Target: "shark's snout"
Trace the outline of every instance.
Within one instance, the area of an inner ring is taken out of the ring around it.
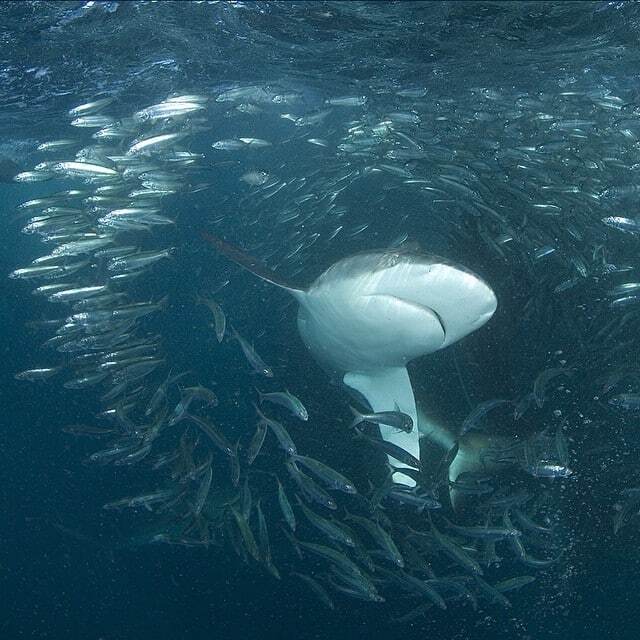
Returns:
[[[469,270],[445,263],[434,266],[423,283],[423,296],[429,299],[429,305],[438,316],[446,330],[446,336],[442,346],[445,347],[465,337],[485,324],[495,313],[497,306],[497,299],[495,294],[486,282]]]

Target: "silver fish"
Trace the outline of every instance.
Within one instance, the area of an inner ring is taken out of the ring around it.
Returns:
[[[70,122],[71,126],[83,128],[103,128],[111,126],[115,124],[115,120],[111,117],[98,115],[84,115],[76,118]]]
[[[280,405],[286,408],[295,416],[304,421],[308,421],[308,413],[301,401],[287,390],[283,392],[262,393],[260,390],[256,389],[259,396],[259,400],[261,404],[265,401]]]
[[[340,97],[330,98],[325,100],[325,104],[333,106],[350,107],[364,106],[367,102],[367,96],[342,96]]]
[[[344,492],[350,494],[356,494],[357,492],[354,483],[343,475],[327,465],[319,461],[309,457],[296,454],[292,457],[295,462],[303,465],[317,477],[324,482],[330,487]]]
[[[162,134],[136,141],[131,145],[127,151],[127,155],[148,154],[157,151],[158,148],[163,149],[170,144],[185,138],[186,134],[181,132],[175,132],[173,133]]]
[[[97,113],[97,112],[114,102],[115,98],[113,97],[106,97],[79,105],[70,109],[68,113],[72,117],[84,116]]]
[[[48,298],[49,301],[54,302],[72,302],[89,298],[101,294],[109,289],[106,285],[95,285],[97,286],[92,286],[67,289],[53,293]]]
[[[220,305],[211,298],[203,297],[198,297],[197,301],[199,304],[203,304],[207,306],[213,315],[216,337],[219,343],[221,343],[226,332],[226,317]]]
[[[273,372],[269,366],[262,360],[255,350],[236,330],[232,325],[231,327],[232,335],[238,342],[245,356],[255,372],[260,374],[271,379],[274,375]]]
[[[354,427],[365,421],[389,426],[410,433],[413,429],[413,420],[410,416],[398,410],[394,411],[386,411],[367,414],[362,414],[351,406],[350,409],[354,417],[351,427]]]
[[[264,415],[254,403],[254,407],[260,419],[272,430],[278,441],[281,447],[288,455],[292,456],[297,453],[297,449],[291,437],[283,425],[276,421]]]
[[[244,145],[256,148],[261,148],[271,146],[271,142],[263,139],[247,137],[240,137],[239,139]]]
[[[265,184],[270,180],[270,176],[267,172],[263,171],[249,171],[241,176],[240,180],[252,186],[260,186]]]
[[[50,367],[48,368],[42,368],[27,370],[15,374],[14,379],[28,381],[37,381],[46,380],[58,374],[63,369],[60,367]]]
[[[115,177],[119,175],[117,171],[111,168],[96,164],[84,162],[72,162],[61,162],[53,164],[53,170],[64,175],[84,177],[89,176],[100,176]]]

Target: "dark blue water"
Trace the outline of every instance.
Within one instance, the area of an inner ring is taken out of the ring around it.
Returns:
[[[232,265],[203,241],[204,228],[246,248],[291,282],[306,286],[332,263],[353,253],[401,246],[440,255],[477,273],[494,289],[499,307],[488,324],[451,347],[408,363],[416,399],[455,434],[471,409],[489,398],[520,400],[529,394],[543,371],[561,367],[571,372],[550,382],[539,407],[534,402],[520,421],[497,411],[487,430],[520,442],[564,434],[572,473],[568,478],[533,478],[521,468],[495,487],[525,489],[556,531],[558,562],[540,570],[520,565],[505,545],[497,548],[504,560],[488,570],[488,581],[535,574],[535,583],[509,594],[510,609],[481,599],[477,609],[455,601],[407,623],[392,622],[421,602],[398,588],[381,604],[335,595],[336,610],[327,610],[290,573],[303,567],[321,576],[324,570],[312,557],[297,565],[270,506],[266,512],[283,578],[277,581],[255,563],[243,564],[230,547],[149,544],[155,533],[178,530],[182,520],[149,512],[104,510],[103,504],[160,487],[149,465],[91,465],[88,457],[106,444],[62,432],[67,425],[95,423],[106,387],[66,390],[63,377],[32,384],[13,378],[17,371],[58,363],[61,354],[41,344],[54,334],[31,323],[66,315],[31,289],[46,282],[1,278],[1,398],[0,632],[4,638],[362,638],[636,638],[637,634],[638,521],[632,512],[614,535],[613,518],[625,502],[620,492],[638,486],[637,412],[610,402],[615,395],[640,393],[637,362],[640,299],[636,299],[640,128],[637,75],[640,9],[632,3],[476,2],[198,2],[25,2],[0,5],[0,159],[13,163],[0,180],[4,246],[0,274],[7,274],[51,250],[37,236],[20,233],[27,216],[16,208],[21,202],[85,184],[58,176],[38,183],[13,183],[12,175],[47,159],[72,160],[73,153],[46,156],[35,149],[45,140],[89,136],[94,130],[69,127],[68,109],[108,94],[116,99],[106,112],[121,120],[177,91],[210,98],[183,148],[204,155],[186,187],[162,200],[162,210],[176,223],[134,236],[141,249],[175,247],[173,254],[126,287],[135,300],[169,299],[162,311],[142,323],[144,331],[162,336],[163,374],[144,380],[150,394],[168,371],[186,371],[220,397],[214,418],[233,442],[254,432],[254,385],[273,391],[286,387],[303,400],[312,419],[307,423],[287,422],[300,450],[350,474],[364,493],[385,480],[384,457],[353,440],[349,431],[351,395],[307,353],[295,327],[296,306],[287,295]],[[235,341],[218,344],[198,295],[212,292],[230,320],[276,373],[273,382],[253,376]],[[398,538],[428,522],[391,506],[386,511]],[[271,146],[228,153],[211,148],[217,140],[264,138]],[[225,90],[259,86],[270,99],[216,100]],[[263,171],[282,189],[274,194],[241,179],[249,171]],[[365,105],[335,107],[326,100],[366,96]],[[297,126],[291,120],[328,111],[318,124]],[[269,471],[282,458],[275,444],[262,461]],[[460,524],[479,524],[470,513],[445,512]],[[448,559],[436,568],[446,576],[463,573]],[[631,284],[629,301],[611,304],[624,296],[611,290]],[[213,467],[226,477],[226,460],[216,452]],[[548,549],[530,538],[532,554],[547,557]],[[386,120],[386,134],[371,131]]]

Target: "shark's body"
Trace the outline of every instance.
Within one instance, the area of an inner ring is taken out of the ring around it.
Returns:
[[[406,365],[409,361],[448,346],[480,327],[492,316],[496,308],[496,298],[490,287],[474,274],[441,258],[398,251],[379,251],[360,254],[345,258],[332,265],[306,289],[292,287],[257,261],[219,239],[207,235],[207,239],[228,257],[264,279],[289,291],[299,301],[298,328],[303,341],[318,362],[341,377],[345,385],[359,392],[376,412],[398,410],[410,416],[414,425],[418,424],[415,400]],[[405,449],[416,457],[420,456],[418,426],[408,433],[381,425],[381,437]],[[395,481],[411,484],[411,480],[402,474],[395,474]]]

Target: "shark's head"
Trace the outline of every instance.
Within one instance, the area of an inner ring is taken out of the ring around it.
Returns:
[[[306,292],[300,308],[298,324],[303,339],[318,360],[339,371],[365,370],[388,366],[403,366],[412,359],[430,353],[454,343],[486,323],[496,310],[496,298],[490,287],[480,278],[466,269],[436,257],[395,252],[373,252],[353,256],[339,261],[322,274]]]
[[[497,300],[493,291],[486,282],[474,273],[463,267],[438,258],[434,258],[425,268],[425,272],[421,279],[421,283],[424,287],[422,295],[427,305],[439,316],[445,332],[445,338],[441,346],[445,347],[458,341],[482,326],[492,317],[497,307]]]

